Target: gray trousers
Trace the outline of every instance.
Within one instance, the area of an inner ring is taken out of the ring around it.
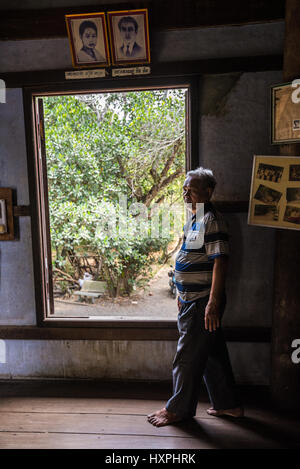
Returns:
[[[177,350],[173,363],[173,394],[165,406],[167,410],[174,413],[183,418],[195,416],[198,401],[200,385],[203,377],[207,388],[212,407],[217,410],[237,407],[241,404],[237,393],[231,365],[226,344],[221,327],[212,332],[205,330],[204,317],[208,296],[189,303],[182,303],[178,316],[178,328],[180,336],[178,341]],[[225,299],[222,311],[223,313],[225,306]]]

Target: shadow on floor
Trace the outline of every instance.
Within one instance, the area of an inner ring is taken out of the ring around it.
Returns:
[[[208,444],[213,447],[224,449],[235,448],[233,449],[244,448],[262,448],[266,449],[271,448],[285,449],[300,448],[300,438],[299,427],[295,428],[292,421],[286,421],[283,428],[280,419],[277,419],[276,415],[265,417],[262,412],[258,417],[247,416],[238,419],[230,417],[221,417],[206,419],[194,418],[176,425],[183,430],[190,436]]]

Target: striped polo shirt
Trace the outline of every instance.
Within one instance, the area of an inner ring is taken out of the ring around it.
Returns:
[[[223,217],[214,207],[211,203],[204,203],[204,215],[198,220],[199,216],[193,215],[184,228],[184,234],[182,246],[176,257],[175,274],[176,287],[181,300],[186,301],[193,301],[199,298],[209,295],[211,287],[214,259],[219,256],[229,254],[228,235],[226,223]]]

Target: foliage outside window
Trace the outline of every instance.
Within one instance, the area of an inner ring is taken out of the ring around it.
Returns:
[[[51,237],[54,269],[76,279],[80,276],[78,258],[88,256],[93,259],[95,278],[106,280],[111,296],[130,294],[135,285],[150,276],[149,267],[154,258],[157,262],[165,263],[170,254],[170,244],[174,239],[172,230],[166,235],[153,238],[149,232],[149,222],[154,215],[154,207],[159,210],[164,204],[172,205],[180,202],[185,165],[185,89],[166,89],[160,90],[61,96],[52,96],[44,98],[45,129]],[[147,209],[147,220],[140,222],[138,231],[130,222],[138,215],[132,208],[135,203],[142,203]],[[120,210],[120,200],[127,200],[127,213]],[[66,275],[59,286],[68,290],[68,281]],[[119,230],[122,224],[127,226],[126,235]],[[117,224],[112,223],[116,218]]]

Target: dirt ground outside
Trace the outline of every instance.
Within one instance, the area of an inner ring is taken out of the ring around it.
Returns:
[[[55,316],[66,317],[89,317],[105,319],[113,319],[132,320],[136,319],[151,320],[177,320],[177,301],[171,294],[168,273],[170,269],[170,264],[174,265],[173,260],[170,263],[163,266],[149,282],[148,286],[144,289],[138,290],[129,297],[120,297],[115,299],[104,296],[94,300],[95,304],[78,301],[76,295],[67,300],[55,300]]]

